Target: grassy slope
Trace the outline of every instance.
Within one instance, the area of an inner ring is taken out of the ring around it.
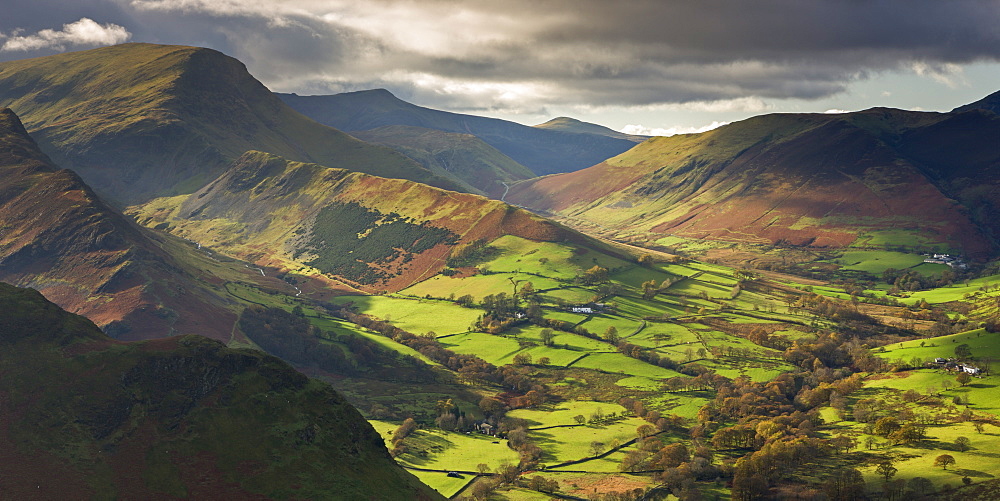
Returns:
[[[215,51],[191,47],[142,44],[122,45],[32,59],[0,63],[0,105],[14,109],[50,155],[62,166],[76,170],[101,193],[111,195],[116,202],[132,203],[147,200],[155,195],[190,193],[220,173],[228,163],[249,149],[260,149],[291,158],[394,177],[414,179],[446,187],[457,187],[454,182],[436,176],[405,157],[386,148],[369,145],[304,117],[285,105],[251,76],[240,62]]]
[[[124,497],[145,499],[174,497],[223,498],[329,497],[333,492],[342,499],[434,499],[439,498],[393,463],[378,436],[354,409],[325,384],[309,380],[278,360],[255,351],[227,349],[217,342],[194,336],[129,344],[109,340],[90,321],[64,312],[33,291],[0,285],[0,347],[5,355],[0,359],[2,464],[5,495],[18,498]]]
[[[875,109],[847,115],[772,115],[757,117],[701,134],[654,138],[591,169],[524,182],[512,189],[509,199],[521,204],[559,213],[582,226],[592,222],[597,230],[621,238],[654,239],[670,233],[681,237],[764,243],[780,241],[824,247],[847,247],[861,237],[888,237],[880,232],[891,229],[911,232],[902,240],[893,237],[881,245],[912,246],[915,234],[928,246],[950,247],[983,258],[994,250],[989,236],[994,229],[981,193],[995,193],[997,154],[981,146],[1000,126],[998,118],[977,114],[950,115]],[[943,145],[960,131],[975,131],[962,158],[948,158]],[[957,182],[964,175],[978,180],[975,186]],[[955,206],[953,199],[961,200],[969,210]]]
[[[490,241],[504,234],[512,234],[535,240],[576,240],[603,249],[604,245],[522,210],[475,195],[450,192],[405,180],[381,178],[359,173],[290,161],[262,152],[247,152],[224,174],[198,192],[189,196],[158,199],[130,211],[143,225],[167,227],[172,233],[244,259],[289,270],[299,274],[321,277],[325,273],[342,281],[341,289],[351,290],[397,290],[434,275],[442,269],[454,245],[482,240]],[[385,220],[355,231],[360,235],[354,240],[326,234],[317,224],[317,217],[333,204],[353,204],[354,211],[376,211],[384,215],[399,214],[398,224],[405,224],[419,236],[446,229],[454,240],[445,241],[419,252],[401,254],[399,259],[372,264],[376,257],[393,255],[376,231]],[[315,268],[309,265],[316,257],[317,244],[328,255],[339,256],[365,246],[373,254],[358,257],[361,265],[387,277],[366,282],[335,269]]]

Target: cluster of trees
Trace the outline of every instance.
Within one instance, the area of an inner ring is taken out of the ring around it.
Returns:
[[[949,269],[944,271],[938,276],[926,276],[914,270],[900,270],[893,268],[888,268],[881,275],[882,281],[894,286],[889,292],[891,294],[897,294],[901,291],[916,291],[951,285],[956,280],[956,276],[955,272]]]
[[[448,267],[453,268],[467,267],[474,266],[484,261],[488,260],[500,252],[496,247],[488,246],[486,240],[480,239],[473,242],[467,243],[460,243],[454,246],[446,263]]]
[[[405,440],[414,431],[418,428],[417,424],[413,418],[407,417],[403,422],[394,432],[391,440],[392,444],[392,447],[389,452],[392,457],[397,457],[407,451]]]
[[[446,229],[432,226],[425,222],[419,224],[396,213],[383,214],[377,210],[367,208],[355,202],[330,204],[318,213],[313,226],[313,233],[306,245],[295,253],[296,258],[305,251],[313,253],[316,257],[306,263],[325,272],[339,275],[358,283],[371,285],[391,278],[392,272],[370,264],[384,265],[402,258],[403,263],[410,261],[415,254],[419,254],[440,244],[455,245],[459,236]]]

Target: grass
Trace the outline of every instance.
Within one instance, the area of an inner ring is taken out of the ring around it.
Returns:
[[[494,470],[504,463],[517,464],[518,454],[507,446],[505,440],[483,435],[448,432],[442,430],[429,428],[416,430],[404,442],[409,450],[396,459],[402,465],[429,469],[475,471],[478,464],[484,463]],[[453,478],[442,472],[426,472],[411,470],[421,481],[447,497],[452,496],[471,480],[471,475],[463,475],[464,478]],[[391,436],[399,424],[384,421],[368,420],[386,442],[386,446],[392,448]]]
[[[514,236],[507,235],[494,240],[490,245],[502,251],[500,255],[482,264],[481,267],[500,272],[530,271],[546,277],[563,280],[571,280],[596,264],[609,269],[621,268],[628,263],[613,257],[588,251],[582,248],[563,243],[537,242]]]
[[[439,339],[444,347],[463,354],[473,354],[492,364],[501,365],[510,361],[516,353],[523,348],[514,338],[475,332],[471,332]]]
[[[342,304],[350,302],[362,313],[370,314],[410,332],[422,334],[432,331],[439,335],[453,334],[467,331],[469,326],[482,314],[480,310],[460,306],[450,301],[380,296],[344,296],[333,299],[335,303]]]
[[[659,379],[677,377],[682,375],[674,371],[656,366],[631,358],[619,353],[596,353],[588,356],[575,363],[573,367],[588,368],[606,372],[626,374],[632,376],[641,376]]]
[[[587,330],[598,335],[603,335],[609,327],[614,326],[621,337],[629,336],[633,333],[642,325],[641,321],[612,314],[593,314],[581,325]]]
[[[401,291],[402,294],[420,297],[428,295],[439,298],[448,297],[453,294],[456,298],[467,294],[472,296],[477,302],[487,295],[502,293],[513,294],[513,287],[509,279],[532,282],[536,290],[562,287],[562,283],[554,279],[540,277],[525,273],[496,273],[485,275],[477,275],[470,277],[459,278],[436,275]]]
[[[885,351],[878,350],[874,351],[875,355],[887,359],[894,359],[901,358],[908,361],[917,358],[927,361],[937,358],[948,358],[955,357],[955,348],[963,344],[968,345],[974,358],[1000,358],[1000,333],[990,333],[981,328],[961,333],[925,339],[918,339],[884,346]]]
[[[837,258],[828,261],[838,265],[843,269],[862,271],[878,276],[888,268],[893,268],[901,270],[915,267],[923,263],[925,257],[919,254],[897,252],[891,251],[861,250],[845,251]]]
[[[986,412],[1000,417],[1000,394],[997,390],[1000,385],[1000,376],[994,375],[974,378],[970,384],[964,387],[959,386],[955,379],[956,373],[937,369],[920,369],[895,374],[891,377],[866,381],[865,388],[887,388],[901,391],[914,390],[923,393],[934,393],[948,399],[961,396],[964,401],[969,401],[969,408],[975,412]]]

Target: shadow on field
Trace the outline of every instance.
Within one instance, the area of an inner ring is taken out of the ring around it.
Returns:
[[[956,475],[965,476],[972,478],[995,478],[995,475],[980,471],[976,470],[966,469],[952,469],[954,470],[948,470]]]

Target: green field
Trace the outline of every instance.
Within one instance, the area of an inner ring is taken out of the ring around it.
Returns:
[[[838,257],[828,261],[838,265],[843,269],[862,271],[878,276],[889,267],[901,270],[915,267],[923,263],[925,257],[920,254],[896,252],[890,251],[860,250],[858,251],[847,251]]]
[[[901,358],[907,361],[918,358],[928,362],[936,358],[951,358],[956,356],[955,351],[956,346],[969,345],[973,358],[1000,358],[1000,333],[989,333],[983,328],[956,334],[925,339],[919,339],[886,345],[884,350],[873,350],[876,356],[892,360]]]
[[[459,297],[470,294],[478,303],[484,296],[503,292],[509,295],[513,293],[513,287],[509,279],[531,282],[536,290],[561,287],[562,283],[553,279],[540,277],[524,273],[497,273],[485,275],[479,274],[471,277],[459,278],[438,275],[414,285],[399,292],[407,295],[421,297],[429,295],[436,298]]]
[[[379,296],[340,296],[333,301],[340,304],[352,303],[359,312],[375,316],[410,332],[421,334],[432,331],[439,335],[467,332],[468,328],[480,315],[480,311],[459,306],[450,301]]]
[[[518,454],[508,447],[505,440],[478,434],[467,435],[428,428],[417,430],[404,441],[409,451],[396,458],[401,465],[423,468],[456,471],[475,471],[478,464],[483,463],[494,469],[505,463],[517,464]],[[449,498],[471,480],[472,475],[465,475],[461,478],[448,477],[446,472],[426,472],[411,470],[419,479]],[[393,433],[400,424],[374,420],[368,420],[384,439],[388,448],[392,447],[391,440]]]
[[[607,372],[662,379],[681,376],[679,373],[643,362],[619,353],[595,353],[588,356],[575,363],[574,367],[587,368]]]

